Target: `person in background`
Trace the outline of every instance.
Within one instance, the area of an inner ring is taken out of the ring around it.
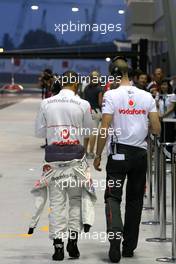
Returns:
[[[175,98],[175,94],[172,93],[172,87],[170,84],[169,80],[165,79],[161,82],[161,89],[158,104],[158,109],[161,121],[164,118],[174,118],[175,114],[175,104],[176,100]],[[175,138],[175,136],[174,123],[170,122],[161,122],[162,127],[162,131],[161,136],[160,138],[161,142],[174,142]]]
[[[41,86],[42,92],[42,99],[48,98],[52,95],[51,90],[52,85],[54,80],[52,70],[47,68],[47,69],[44,70],[39,78],[40,88]]]
[[[102,88],[99,80],[100,76],[100,73],[97,71],[92,71],[90,74],[90,84],[85,87],[84,94],[83,98],[89,102],[91,106],[92,115],[93,121],[93,126],[94,128],[98,128],[100,123],[101,118],[101,114],[102,96]],[[84,142],[84,146],[87,154],[87,158],[89,159],[93,159],[94,157],[94,148],[96,140],[96,135],[94,135],[92,134],[89,138],[85,138]],[[89,146],[89,153],[88,150],[88,144]]]
[[[160,118],[169,117],[167,118],[172,118],[174,114],[174,110],[175,106],[174,101],[175,96],[172,92],[172,86],[170,84],[169,80],[165,79],[161,82],[161,86],[159,99],[158,106],[159,110]]]
[[[138,78],[141,73],[142,75],[142,70],[138,68],[139,69],[132,70],[131,73],[131,80],[133,85],[136,86],[138,82]]]
[[[42,92],[42,99],[44,99],[48,98],[52,96],[52,91],[51,91],[54,80],[52,70],[51,70],[47,68],[42,72],[42,73],[40,77],[39,78],[40,88],[41,86]],[[45,144],[41,146],[41,148],[45,148],[47,145],[47,138],[45,141]]]
[[[59,79],[59,75],[58,74],[54,74],[53,79],[54,77],[54,81],[52,85],[51,90],[52,96],[56,95],[57,94],[61,91],[62,87],[61,84],[61,80]]]
[[[147,86],[148,78],[147,74],[142,72],[142,73],[139,74],[137,80],[136,87],[140,88],[141,89],[146,91],[147,90]]]
[[[109,90],[114,89],[114,83],[116,83],[112,80],[108,81],[105,85],[103,89],[103,94]],[[111,67],[112,63],[109,64],[109,70],[108,68],[109,72],[109,76],[113,76],[114,78],[113,74],[112,69]]]
[[[170,83],[173,89],[173,92],[176,93],[176,75],[172,77]]]
[[[84,98],[84,91],[87,85],[88,87],[89,84],[88,79],[87,81],[85,76],[84,79],[83,78],[82,83],[79,83],[78,91],[78,95],[82,98]],[[88,75],[87,77],[89,77]]]
[[[161,83],[164,78],[164,73],[162,69],[163,68],[157,68],[154,70],[153,79],[148,85],[147,88],[148,91],[152,91],[152,89],[157,90],[155,91],[160,92],[160,87]]]

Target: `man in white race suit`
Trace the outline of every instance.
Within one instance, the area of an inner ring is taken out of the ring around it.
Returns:
[[[83,139],[85,135],[84,130],[91,132],[92,126],[92,120],[90,104],[76,95],[78,87],[78,74],[72,71],[68,71],[63,74],[61,79],[63,86],[63,88],[60,93],[52,97],[42,101],[38,115],[37,115],[35,131],[36,131],[36,136],[47,138],[49,148],[54,146],[56,150],[58,146],[58,153],[54,153],[55,157],[54,161],[50,158],[49,162],[58,161],[63,161],[62,166],[58,167],[58,175],[56,172],[56,179],[62,174],[62,185],[56,183],[55,179],[49,183],[49,193],[50,209],[51,209],[49,217],[49,237],[54,241],[53,245],[55,250],[53,257],[53,260],[64,260],[64,242],[61,240],[68,230],[69,235],[68,239],[67,250],[70,257],[79,258],[80,254],[77,245],[78,235],[81,231],[81,197],[82,189],[80,185],[76,184],[72,184],[76,178],[73,174],[73,167],[72,160],[76,160],[81,161],[84,154],[84,148],[83,152],[79,158],[80,153],[72,153],[72,149],[76,149],[80,150],[83,144]],[[69,201],[69,212],[68,223],[67,225],[66,212],[66,206],[67,194]],[[45,151],[45,159],[48,163],[46,159],[46,148]],[[63,155],[59,152],[63,150]]]

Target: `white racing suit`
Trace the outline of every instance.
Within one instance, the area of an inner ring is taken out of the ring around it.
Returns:
[[[96,196],[86,159],[84,157],[80,160],[75,160],[64,162],[55,162],[45,163],[44,168],[48,168],[44,172],[40,180],[36,182],[34,187],[31,192],[35,195],[35,211],[31,220],[30,227],[35,228],[39,220],[41,214],[45,205],[47,198],[47,187],[48,185],[50,196],[50,209],[51,209],[49,217],[49,237],[53,239],[57,238],[63,235],[67,230],[67,229],[76,231],[81,232],[84,224],[93,225],[94,221],[95,214],[94,209],[94,205],[96,201]],[[68,225],[66,219],[66,207],[67,193],[69,200],[69,210]]]
[[[64,232],[68,229],[80,232],[82,227],[82,220],[87,218],[82,216],[85,206],[82,204],[83,200],[88,202],[88,191],[85,195],[86,188],[81,187],[78,183],[80,180],[81,175],[86,175],[86,168],[80,169],[84,162],[80,162],[79,160],[72,160],[70,161],[50,162],[49,164],[52,168],[51,174],[48,172],[47,180],[44,178],[40,180],[41,185],[48,185],[50,205],[49,225],[50,237],[52,239],[58,238],[58,234]],[[47,138],[48,145],[56,144],[61,145],[74,145],[78,144],[83,145],[84,136],[89,136],[86,131],[90,132],[93,127],[90,105],[87,101],[83,100],[77,96],[70,89],[64,88],[57,95],[47,99],[45,99],[41,102],[40,109],[37,116],[35,126],[35,133],[37,137],[42,137]],[[36,199],[37,203],[36,213],[33,218],[33,225],[35,220],[37,221],[46,200],[47,187],[44,187],[45,190],[40,191]],[[69,211],[68,224],[65,210],[66,206],[67,194],[69,199]],[[75,181],[77,182],[77,186],[73,188],[72,186]]]

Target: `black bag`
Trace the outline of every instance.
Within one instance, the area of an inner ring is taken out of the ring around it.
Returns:
[[[52,144],[54,145],[49,145],[45,147],[45,161],[48,162],[65,161],[70,161],[74,159],[79,159],[83,158],[85,152],[83,146],[78,144],[79,145],[60,145]]]

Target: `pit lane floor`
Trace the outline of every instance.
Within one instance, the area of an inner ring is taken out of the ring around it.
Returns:
[[[40,98],[30,97],[24,98],[17,103],[0,110],[0,201],[1,206],[0,221],[0,263],[7,264],[40,264],[57,263],[50,260],[53,253],[52,241],[48,240],[48,204],[32,237],[27,235],[28,226],[33,209],[33,199],[30,190],[35,180],[39,178],[41,172],[41,168],[44,152],[40,147],[45,140],[34,138],[34,121],[40,102]],[[80,239],[79,246],[81,256],[79,260],[70,260],[65,250],[65,260],[61,263],[86,263],[110,263],[107,256],[109,244],[107,240],[105,242],[105,226],[104,205],[103,201],[106,157],[104,153],[102,164],[103,172],[96,172],[92,166],[92,160],[90,160],[91,170],[93,178],[99,183],[96,189],[98,198],[96,205],[96,218],[94,226],[91,230],[90,236],[86,239]],[[140,234],[139,245],[135,253],[134,258],[130,259],[121,258],[121,264],[128,263],[142,264],[157,263],[155,260],[157,257],[170,256],[171,252],[171,243],[149,243],[145,241],[146,238],[159,236],[159,226],[151,226],[141,225]],[[167,178],[168,185],[167,190],[167,196],[168,220],[171,220],[170,203],[170,176],[168,173]],[[142,220],[153,220],[153,211],[148,211],[143,211],[143,215]],[[167,226],[167,233],[170,237],[171,226]],[[122,211],[124,211],[124,200],[122,203]]]

